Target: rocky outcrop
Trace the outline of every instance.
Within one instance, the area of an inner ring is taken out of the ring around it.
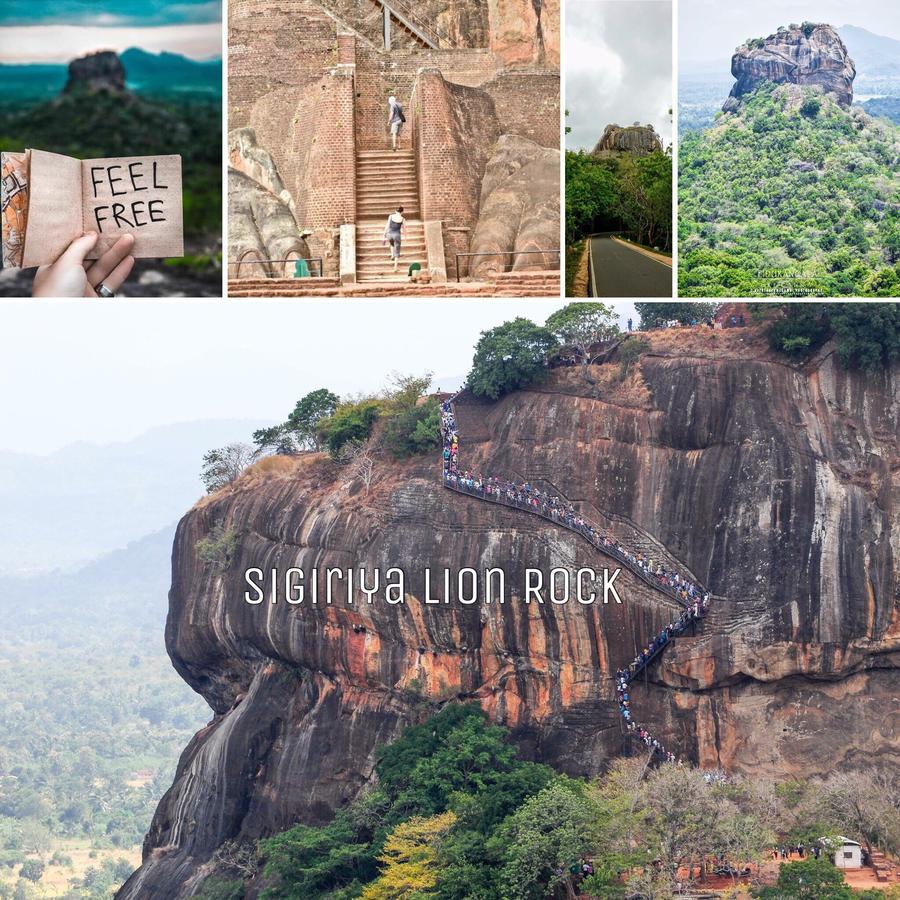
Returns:
[[[116,93],[125,93],[125,69],[117,54],[111,51],[101,51],[71,60],[68,67],[68,80],[63,91],[69,93],[80,91]]]
[[[424,605],[421,570],[502,565],[512,584],[521,584],[525,569],[613,565],[584,540],[539,518],[443,490],[437,455],[378,465],[369,491],[319,456],[303,458],[273,473],[249,472],[234,488],[204,499],[180,522],[175,543],[166,643],[177,671],[209,701],[214,717],[182,754],[174,784],[159,805],[144,850],[144,864],[120,894],[126,898],[189,896],[210,868],[211,857],[224,840],[252,840],[302,821],[323,822],[371,778],[376,748],[431,705],[465,697],[511,728],[524,754],[578,775],[600,772],[624,747],[611,674],[679,611],[677,604],[623,569],[618,580],[623,606],[526,605],[516,597],[504,606]],[[575,369],[554,369],[544,383],[489,404],[466,397],[455,405],[467,465],[551,489],[634,548],[665,559],[711,589],[715,602],[696,637],[678,637],[646,682],[633,684],[633,703],[647,727],[667,746],[705,766],[796,778],[843,768],[899,765],[895,700],[900,690],[900,607],[895,562],[900,552],[900,521],[894,500],[900,468],[900,371],[874,376],[844,372],[829,349],[804,369],[772,357],[756,328],[659,332],[627,381],[620,381],[616,362],[594,369],[590,386]],[[244,601],[246,568],[386,568],[400,564],[411,573],[405,604],[250,605]],[[219,522],[236,533],[237,547],[228,565],[219,568],[201,560],[195,546]]]
[[[636,125],[625,127],[610,123],[604,130],[603,134],[592,152],[593,156],[602,158],[627,154],[642,156],[663,151],[662,142],[652,126]]]
[[[472,240],[472,253],[499,253],[495,256],[478,259],[470,274],[480,279],[492,271],[502,271],[511,265],[514,270],[558,268],[559,254],[548,255],[531,252],[516,256],[509,255],[509,251],[532,251],[556,248],[559,243],[560,190],[559,177],[560,152],[518,136],[504,135],[498,141],[494,153],[487,164],[482,185],[479,216]]]
[[[753,91],[764,81],[814,87],[826,93],[834,93],[841,106],[850,107],[853,97],[853,82],[856,72],[846,47],[834,28],[826,24],[805,23],[780,29],[766,38],[749,41],[737,49],[732,58],[732,74],[737,80],[723,108],[727,113],[739,110],[741,97]]]

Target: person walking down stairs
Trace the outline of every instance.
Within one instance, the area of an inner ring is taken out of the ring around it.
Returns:
[[[391,136],[392,148],[395,152],[398,148],[398,144],[401,133],[406,120],[402,107],[395,95],[391,94],[388,99],[389,112],[388,123]]]
[[[390,244],[390,257],[393,262],[394,271],[396,272],[398,268],[400,256],[402,236],[402,230],[405,223],[402,206],[398,206],[395,212],[390,215],[387,220],[384,236],[384,241]]]

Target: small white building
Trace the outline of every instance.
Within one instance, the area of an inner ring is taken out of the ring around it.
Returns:
[[[835,866],[842,869],[857,869],[862,867],[862,849],[860,844],[844,837],[840,837],[838,846],[835,852],[834,861]]]

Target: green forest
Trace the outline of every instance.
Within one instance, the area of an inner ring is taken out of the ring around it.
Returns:
[[[623,232],[639,243],[664,251],[671,251],[672,191],[672,160],[668,153],[656,152],[643,156],[623,154],[616,157],[600,158],[583,151],[566,151],[566,245],[571,245],[593,233],[602,232]]]
[[[806,844],[840,834],[856,834],[863,844],[895,847],[900,838],[900,817],[890,801],[896,778],[871,772],[779,783],[754,778],[712,776],[686,765],[652,765],[645,754],[617,760],[602,778],[590,780],[570,777],[520,757],[505,728],[489,724],[478,704],[450,704],[430,715],[423,699],[423,719],[378,753],[375,785],[320,828],[300,824],[260,842],[233,842],[217,855],[215,868],[197,896],[206,900],[240,900],[250,880],[265,900],[432,898],[446,900],[532,900],[581,896],[601,898],[671,897],[689,864],[713,874],[728,872],[770,857],[774,841]],[[815,897],[821,900],[886,897],[877,891],[853,894],[825,856],[782,865],[778,886],[755,891],[755,896],[776,898]]]
[[[739,114],[720,117],[710,130],[684,133],[679,152],[679,296],[864,296],[892,297],[900,295],[900,173],[896,167],[900,129],[886,120],[874,120],[859,109],[844,110],[830,97],[804,88],[802,101],[797,101],[796,91],[766,83],[746,98]]]
[[[139,862],[139,848],[160,797],[171,784],[177,758],[195,731],[210,719],[209,707],[175,674],[165,649],[163,638],[172,532],[166,529],[73,572],[26,578],[0,577],[0,612],[5,626],[0,636],[0,877],[0,898],[23,900],[33,897],[109,898],[111,886],[121,884]]]

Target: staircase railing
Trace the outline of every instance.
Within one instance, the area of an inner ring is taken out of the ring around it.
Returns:
[[[615,676],[617,697],[625,736],[630,736],[650,749],[651,756],[658,755],[671,762],[676,760],[675,754],[668,750],[632,717],[629,690],[632,681],[652,663],[687,626],[705,615],[712,595],[697,585],[692,584],[689,592],[685,589],[677,589],[663,577],[656,575],[616,544],[607,542],[601,531],[583,518],[566,511],[535,498],[520,499],[518,488],[512,497],[506,496],[513,491],[500,484],[488,492],[486,482],[479,477],[477,487],[458,471],[459,432],[456,423],[455,403],[459,393],[442,403],[442,442],[445,454],[442,470],[444,488],[489,502],[528,512],[580,535],[599,551],[617,560],[640,579],[685,607],[678,619],[666,626],[626,668],[617,671]],[[545,510],[550,505],[552,512]],[[455,445],[456,455],[452,452]]]
[[[583,526],[568,523],[564,518],[544,512],[541,508],[506,497],[502,494],[488,493],[485,488],[470,488],[460,476],[444,472],[444,486],[451,490],[490,502],[530,513],[573,532],[586,540],[599,551],[613,558],[650,586],[666,594],[687,609],[691,603],[679,596],[678,592],[667,583],[646,570],[627,556],[614,545],[604,543],[598,536],[595,527],[586,522]]]
[[[433,49],[441,49],[442,45],[446,47],[452,48],[456,45],[450,38],[446,31],[435,26],[431,26],[421,21],[411,5],[404,0],[377,0],[382,6],[417,37]]]

